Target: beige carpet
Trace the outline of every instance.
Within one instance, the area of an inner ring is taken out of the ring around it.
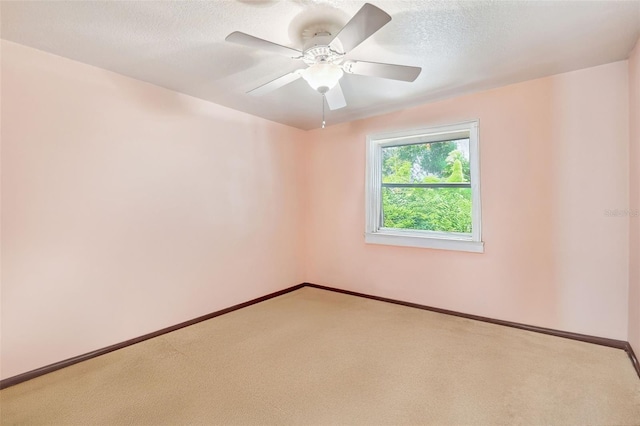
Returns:
[[[211,424],[310,424],[561,425],[640,425],[640,381],[623,351],[311,288],[304,289],[99,357],[1,391],[0,396],[2,424],[110,425]]]

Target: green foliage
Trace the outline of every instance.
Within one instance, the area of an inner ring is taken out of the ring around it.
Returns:
[[[460,150],[456,149],[449,153],[446,159],[446,165],[443,170],[443,175],[449,177],[453,173],[453,169],[455,161],[460,161],[462,167],[462,171],[464,178],[463,182],[470,182],[470,168],[469,161],[465,158]]]
[[[420,182],[428,175],[434,175],[440,178],[448,176],[443,174],[447,164],[447,159],[451,152],[456,150],[457,146],[455,142],[442,142],[439,143],[408,145],[387,148],[383,149],[383,176],[388,177],[395,175],[399,178],[410,178],[408,182],[393,181],[393,183],[411,183]],[[405,165],[408,164],[408,175],[404,174],[398,174],[400,165]]]
[[[467,188],[383,188],[382,196],[383,200],[383,226],[390,228],[411,229],[471,233],[471,189]]]
[[[383,217],[383,226],[390,228],[427,230],[451,232],[471,232],[471,212],[472,204],[470,188],[389,188],[385,187],[382,191]],[[469,163],[458,148],[455,142],[436,143],[383,148],[383,183],[437,183],[470,182]]]
[[[454,183],[464,182],[464,178],[462,168],[462,164],[460,160],[456,159],[453,164],[452,171],[450,175],[446,180],[447,182]]]
[[[411,179],[412,163],[405,160],[401,160],[396,154],[384,160],[383,167],[383,177],[382,181],[385,183],[411,183]]]

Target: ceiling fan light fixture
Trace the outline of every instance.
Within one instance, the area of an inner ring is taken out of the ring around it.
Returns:
[[[277,53],[294,59],[303,61],[307,68],[298,68],[247,92],[253,95],[260,95],[282,87],[302,77],[313,89],[321,94],[323,111],[322,127],[325,127],[324,111],[325,103],[332,111],[348,106],[339,81],[345,73],[412,82],[417,78],[421,71],[420,67],[351,60],[344,62],[345,56],[352,50],[379,30],[391,20],[391,16],[379,8],[366,2],[341,29],[333,18],[323,21],[322,14],[303,30],[302,35],[304,45],[302,50],[280,45],[248,34],[236,31],[227,36],[225,40],[247,46]]]
[[[301,75],[313,89],[318,91],[321,93],[325,93],[334,87],[338,82],[344,73],[340,66],[332,63],[317,63],[304,70]]]

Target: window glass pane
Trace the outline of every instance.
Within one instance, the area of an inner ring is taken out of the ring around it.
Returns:
[[[472,233],[472,188],[394,188],[382,187],[382,202],[383,206],[382,219],[382,227],[389,228],[411,229],[450,232]]]
[[[469,153],[469,139],[458,139],[460,140],[408,145],[387,147],[382,147],[382,183],[436,183],[459,182],[470,182]]]

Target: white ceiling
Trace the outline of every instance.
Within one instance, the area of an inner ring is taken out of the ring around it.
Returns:
[[[161,1],[1,1],[1,38],[96,66],[305,130],[320,127],[321,97],[301,79],[262,97],[249,96],[245,92],[301,66],[301,61],[224,42],[224,38],[233,31],[241,31],[285,45],[301,49],[300,33],[307,25],[330,18],[344,24],[364,5],[363,1],[314,0],[220,0],[179,2]],[[348,107],[327,113],[327,124],[349,121],[435,100],[539,77],[625,59],[640,35],[640,1],[606,1],[600,2],[564,1],[474,1],[370,0],[392,16],[392,21],[354,50],[347,58],[419,66],[424,70],[415,82],[410,83],[346,74],[341,81]]]

